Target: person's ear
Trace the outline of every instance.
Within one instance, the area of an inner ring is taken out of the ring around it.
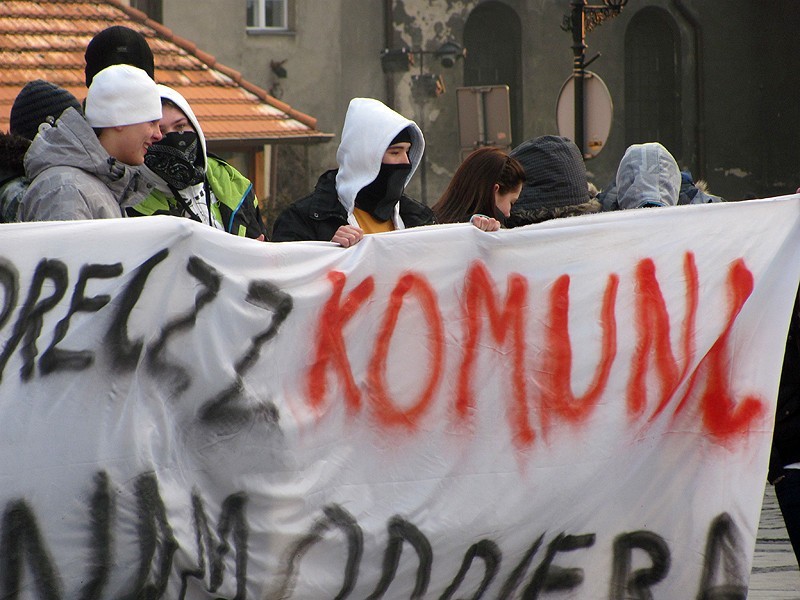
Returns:
[[[499,192],[500,188],[499,184],[497,183],[495,183],[493,187],[493,191],[495,194]]]

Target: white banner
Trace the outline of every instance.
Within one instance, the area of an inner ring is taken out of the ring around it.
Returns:
[[[0,445],[0,598],[296,598],[636,598],[745,597],[764,487],[775,401],[788,320],[800,276],[800,203],[791,198],[622,212],[551,221],[537,226],[488,234],[465,225],[431,227],[367,237],[351,250],[324,243],[260,244],[169,217],[0,227]]]

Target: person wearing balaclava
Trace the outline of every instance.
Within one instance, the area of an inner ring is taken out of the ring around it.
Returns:
[[[153,189],[143,165],[147,148],[162,138],[158,125],[162,114],[160,98],[155,82],[142,70],[128,65],[113,65],[96,74],[88,91],[85,107],[85,117],[74,107],[67,108],[51,127],[39,130],[24,158],[24,167],[31,184],[23,196],[17,216],[22,221],[73,220],[124,217],[124,207],[141,201]]]
[[[337,154],[338,169],[329,170],[321,175],[313,192],[289,206],[280,214],[274,225],[272,241],[332,241],[348,248],[361,240],[364,234],[376,233],[436,223],[435,217],[429,208],[405,195],[404,190],[420,163],[424,150],[424,139],[418,125],[374,99],[354,98],[349,105]]]
[[[203,131],[190,105],[180,93],[164,85],[158,85],[163,112],[159,125],[163,138],[149,148],[145,161],[146,166],[161,179],[155,190],[140,203],[127,209],[128,216],[141,216],[159,214],[184,217],[236,235],[263,240],[266,234],[252,183],[231,165],[207,152]]]

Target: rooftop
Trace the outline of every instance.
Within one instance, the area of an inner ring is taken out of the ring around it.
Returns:
[[[0,5],[0,131],[8,131],[10,110],[16,96],[25,84],[38,78],[65,87],[80,100],[86,97],[84,51],[95,34],[112,25],[124,25],[143,34],[154,53],[156,81],[179,91],[191,105],[209,142],[246,141],[254,144],[297,141],[310,142],[328,141],[332,136],[316,129],[316,119],[299,111],[269,95],[267,91],[244,79],[239,72],[221,64],[190,41],[177,35],[142,12],[113,0],[1,0]]]

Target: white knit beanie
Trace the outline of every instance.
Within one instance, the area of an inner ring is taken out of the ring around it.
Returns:
[[[87,93],[85,109],[85,117],[92,128],[104,128],[128,125],[159,120],[162,116],[161,99],[156,83],[141,69],[128,65],[120,64],[107,67],[95,75]]]

